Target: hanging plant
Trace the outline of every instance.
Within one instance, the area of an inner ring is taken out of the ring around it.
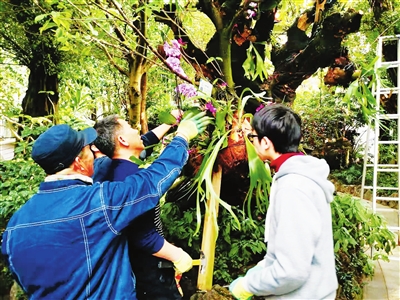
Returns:
[[[252,114],[244,114],[244,108],[248,99],[255,98],[263,105],[268,103],[263,100],[264,93],[255,94],[249,89],[244,89],[240,97],[231,94],[227,91],[225,82],[218,80],[213,83],[211,95],[207,95],[192,84],[186,83],[177,84],[175,90],[178,107],[181,108],[181,97],[193,102],[193,108],[185,109],[185,113],[196,111],[206,111],[209,116],[214,118],[214,123],[207,130],[192,141],[188,163],[194,176],[190,179],[191,185],[185,185],[180,197],[188,197],[195,193],[197,222],[195,234],[199,232],[201,224],[201,203],[208,199],[216,201],[230,213],[240,229],[240,223],[231,206],[228,199],[221,199],[214,189],[212,179],[213,173],[220,166],[224,175],[234,172],[238,165],[248,162],[249,168],[250,185],[243,202],[243,210],[246,204],[247,216],[252,220],[251,212],[253,195],[255,195],[255,203],[264,213],[268,206],[269,185],[272,179],[269,168],[259,158],[253,146],[245,136],[242,127],[243,119],[252,118]],[[165,43],[163,47],[166,57],[166,63],[181,77],[187,77],[180,64],[181,55],[180,50],[182,44],[175,39],[171,44]],[[214,228],[218,228],[216,206],[212,204],[206,207],[207,213],[213,216]],[[167,114],[160,116],[160,121],[168,123]],[[250,96],[242,97],[246,93],[250,93]]]

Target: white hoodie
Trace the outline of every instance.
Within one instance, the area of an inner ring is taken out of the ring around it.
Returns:
[[[333,200],[334,185],[328,180],[329,168],[325,160],[309,156],[293,156],[286,160],[275,175],[271,187],[270,204],[267,214],[265,236],[268,243],[268,250],[263,260],[246,274],[243,287],[255,295],[264,296],[268,299],[334,299],[338,285],[335,268],[335,263],[330,202]]]

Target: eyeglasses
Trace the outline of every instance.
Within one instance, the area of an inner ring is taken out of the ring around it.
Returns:
[[[259,136],[256,134],[249,133],[247,136],[247,137],[252,144],[254,140],[254,138],[256,138]]]

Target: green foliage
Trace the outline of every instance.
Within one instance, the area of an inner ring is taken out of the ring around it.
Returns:
[[[39,184],[43,179],[45,175],[42,169],[30,158],[24,158],[20,157],[10,161],[0,162],[0,168],[1,172],[6,175],[1,177],[0,186],[1,191],[0,200],[0,217],[4,225],[16,210],[20,208],[32,195],[36,193]]]
[[[26,123],[21,132],[20,136],[21,140],[17,142],[14,159],[0,162],[0,235],[2,235],[3,231],[12,215],[16,211],[32,196],[36,193],[40,182],[42,182],[45,176],[44,172],[30,157],[32,146],[33,137],[36,137],[46,130],[51,123],[44,118],[33,118],[27,117],[26,121],[31,120],[35,122]],[[11,276],[0,259],[0,296],[8,293],[13,282]],[[18,294],[17,299],[25,299],[23,295]]]
[[[5,295],[9,294],[10,288],[12,286],[13,280],[10,273],[9,273],[7,268],[2,264],[1,259],[0,262],[0,266],[1,270],[0,275],[0,295]]]
[[[41,25],[37,24],[34,20],[36,15],[40,14],[43,10],[50,9],[50,5],[46,1],[42,1],[40,6],[35,1],[27,0],[12,1],[3,1],[0,7],[1,13],[1,21],[3,25],[0,29],[0,34],[3,38],[0,41],[0,47],[14,54],[14,59],[31,69],[44,67],[48,76],[56,74],[59,70],[59,64],[62,59],[62,54],[57,51],[57,46],[49,35],[39,33],[39,29]]]
[[[391,144],[380,144],[379,147],[379,155],[378,164],[385,165],[385,164],[392,165],[397,165],[397,152],[398,146]],[[398,173],[396,172],[383,172],[379,171],[377,174],[377,186],[382,187],[387,187],[396,188],[399,186]],[[369,186],[373,186],[373,168],[367,168],[365,180],[365,184]],[[377,189],[377,196],[390,196],[398,191],[395,190],[385,189]]]
[[[0,29],[0,48],[6,51],[8,55],[13,58],[13,62],[17,62],[21,65],[25,66],[29,69],[31,77],[28,83],[28,90],[24,99],[23,112],[32,115],[43,115],[46,113],[52,113],[57,105],[58,97],[58,75],[62,68],[60,62],[69,58],[59,51],[58,45],[54,41],[52,36],[46,33],[41,34],[39,30],[40,24],[35,23],[34,18],[43,11],[51,7],[48,2],[44,1],[39,2],[28,0],[9,1],[2,1],[0,8],[0,20],[3,25]]]
[[[266,164],[259,158],[253,145],[248,139],[249,138],[245,137],[249,168],[250,180],[250,186],[245,199],[244,203],[247,203],[247,210],[248,214],[251,220],[251,215],[252,201],[251,201],[253,193],[257,194],[256,195],[256,202],[257,206],[262,212],[266,212],[269,205],[268,197],[270,193],[270,186],[272,179],[271,172],[268,164]]]
[[[376,81],[376,76],[375,63],[378,58],[377,56],[376,58],[366,66],[360,65],[361,73],[359,78],[351,83],[346,92],[343,98],[343,102],[347,103],[348,107],[354,107],[360,109],[364,123],[369,123],[371,119],[375,116],[376,112],[376,101],[375,97],[372,92],[372,86]]]
[[[348,185],[360,185],[362,180],[363,169],[362,165],[358,164],[354,164],[349,167],[350,168],[346,168],[339,170],[334,170],[331,172],[331,176],[336,179],[339,180],[340,183]]]
[[[45,175],[44,171],[30,158],[34,138],[38,136],[50,126],[51,122],[43,118],[30,118],[26,119],[32,121],[24,126],[20,136],[22,138],[16,144],[14,160],[0,162],[0,170],[2,175],[0,178],[0,224],[4,226],[14,212],[26,202],[36,192],[40,182],[42,182]]]
[[[242,66],[244,70],[244,75],[248,78],[252,80],[255,80],[259,76],[262,81],[267,78],[268,78],[268,74],[267,72],[265,63],[263,59],[251,42],[250,41],[250,45],[248,49],[246,50],[247,56],[246,60],[244,61]],[[254,60],[255,57],[255,62]]]
[[[357,143],[357,129],[363,125],[358,111],[344,104],[340,98],[333,96],[328,92],[319,96],[311,95],[312,99],[308,98],[307,100],[301,98],[297,99],[295,109],[301,115],[303,124],[303,136],[302,147],[307,153],[320,158],[325,158],[332,169],[338,169],[350,166],[358,157],[359,146]]]
[[[373,261],[379,259],[388,261],[388,255],[396,245],[394,234],[388,229],[385,220],[379,215],[375,214],[359,200],[347,195],[338,195],[331,204],[333,223],[333,230],[337,275],[340,286],[337,295],[337,299],[362,299],[362,290],[365,278],[372,278],[374,273],[374,266]],[[373,250],[373,255],[371,258],[367,252]]]
[[[85,123],[89,123],[98,116],[105,114],[118,114],[122,116],[126,115],[126,76],[122,76],[120,73],[116,73],[107,62],[96,57],[89,57],[81,62],[76,61],[66,64],[61,74],[63,79],[60,84],[60,91],[61,97],[55,118],[58,123],[67,123],[71,125],[70,121]]]
[[[3,116],[11,117],[21,112],[21,106],[14,104],[19,102],[18,100],[22,99],[22,95],[25,90],[24,86],[27,84],[26,79],[25,73],[27,72],[26,68],[20,66],[16,66],[11,59],[7,57],[8,54],[0,50],[0,59],[3,63],[0,66],[0,86],[2,87],[0,90],[0,115]]]

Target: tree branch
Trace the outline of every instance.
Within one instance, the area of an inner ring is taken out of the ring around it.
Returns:
[[[193,82],[188,78],[174,71],[171,66],[169,66],[164,57],[153,47],[150,44],[146,38],[140,30],[131,22],[122,9],[122,7],[114,0],[110,0],[110,1],[115,7],[119,12],[122,17],[122,18],[113,14],[109,13],[105,8],[98,6],[101,9],[108,14],[125,23],[143,40],[150,51],[157,56],[170,71],[183,80],[189,83],[193,84]]]

